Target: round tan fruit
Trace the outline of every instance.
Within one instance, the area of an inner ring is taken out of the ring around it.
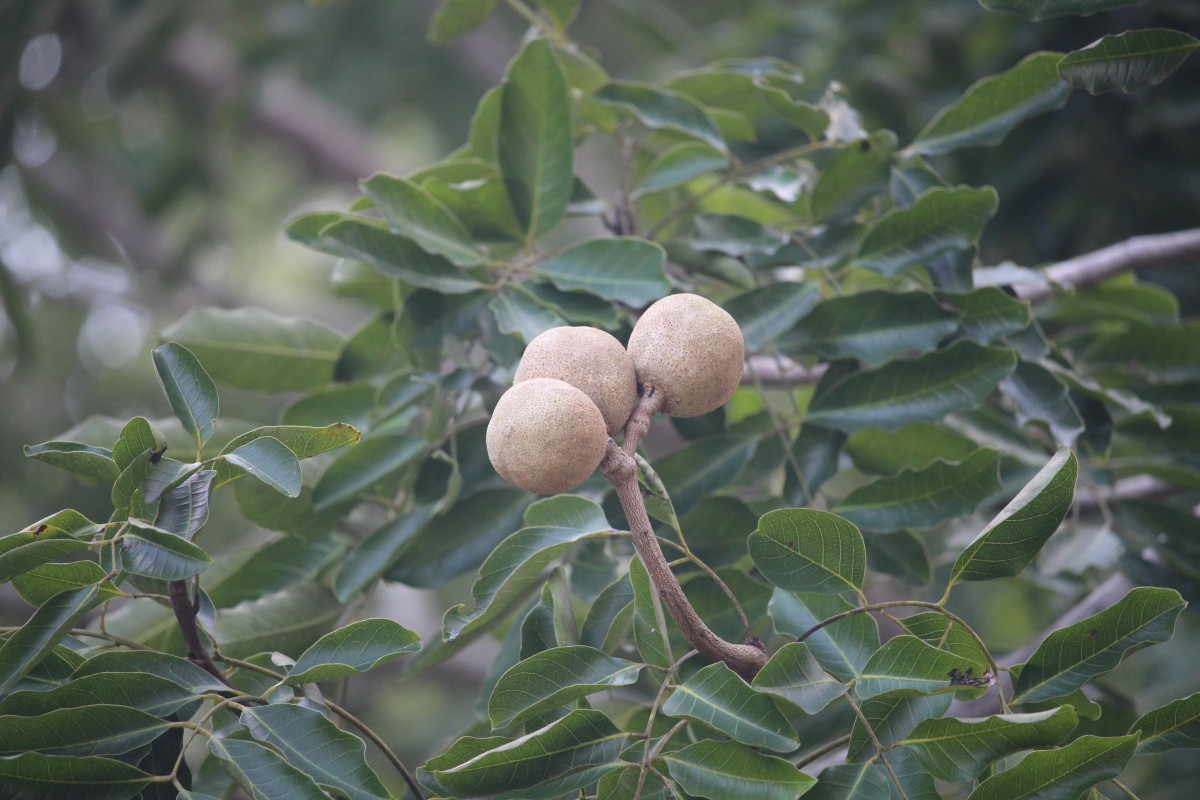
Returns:
[[[725,311],[702,296],[687,293],[668,296],[651,305],[643,314],[635,326],[629,340],[628,351],[644,393],[651,387],[665,396],[663,412],[671,416],[688,417],[705,414],[723,405],[737,388],[743,372],[744,342],[738,323]]]
[[[486,444],[490,459],[497,472],[510,483],[537,494],[546,495],[568,491],[579,485],[593,473],[604,456],[608,437],[603,417],[593,401],[581,390],[562,381],[548,378],[535,378],[514,385],[502,395],[490,419],[486,434]]]
[[[628,354],[619,341],[606,332],[594,327],[554,327],[535,337],[526,348],[514,378],[514,384],[536,378],[554,378],[565,382],[581,390],[591,398],[603,415],[609,436],[616,435],[624,426],[637,400],[637,382],[633,366]]]

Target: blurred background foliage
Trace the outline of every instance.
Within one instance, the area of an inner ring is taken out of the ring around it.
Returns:
[[[90,494],[64,473],[24,459],[21,445],[56,438],[90,414],[165,416],[148,355],[160,331],[196,305],[253,306],[315,318],[345,333],[371,316],[367,308],[329,295],[329,259],[284,239],[282,226],[302,211],[348,205],[359,179],[381,170],[403,175],[446,154],[463,141],[478,95],[499,81],[527,26],[504,9],[475,32],[445,47],[424,38],[435,3],[390,0],[159,2],[0,0],[0,400],[0,526],[8,532],[64,506],[103,518],[108,491]],[[587,0],[571,32],[615,77],[651,80],[723,57],[779,56],[801,67],[813,102],[837,82],[870,129],[890,127],[904,142],[975,80],[1003,71],[1034,50],[1075,50],[1110,32],[1158,26],[1200,32],[1200,5],[1191,0],[1160,0],[1109,14],[1032,23],[1011,15],[986,12],[973,0]],[[1191,59],[1163,86],[1133,95],[1073,96],[1064,110],[1022,125],[999,147],[962,150],[935,160],[950,183],[994,184],[1003,201],[979,248],[984,263],[1015,262],[1026,266],[1087,251],[1135,235],[1194,226],[1200,215],[1200,59]],[[447,666],[442,684],[374,699],[370,720],[403,755],[418,762],[472,717],[469,702],[447,703],[459,677]],[[988,605],[996,618],[979,621],[999,645],[1019,646],[1045,617],[1038,590],[1020,585]],[[293,397],[222,391],[222,418],[270,419]],[[209,543],[214,548],[251,537],[227,493],[217,497]],[[1200,283],[1184,272],[1148,272],[1141,278],[1166,283],[1179,298],[1184,320],[1200,314]],[[21,620],[28,611],[13,594],[4,594],[3,621]],[[776,151],[790,133],[766,131],[757,146]],[[359,704],[387,673],[354,684]],[[585,148],[576,169],[591,182],[591,176]],[[432,615],[422,633],[437,629]]]

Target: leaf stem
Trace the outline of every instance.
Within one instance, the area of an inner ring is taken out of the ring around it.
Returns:
[[[506,0],[507,5],[520,16],[543,33],[557,45],[566,46],[569,42],[563,33],[550,23],[546,21],[520,0]]]
[[[808,753],[795,763],[796,768],[801,769],[822,757],[841,748],[848,744],[851,738],[851,734],[846,734],[823,745]]]
[[[99,639],[132,649],[148,651],[154,648],[139,642],[111,634],[87,629],[74,628],[68,631],[68,635]],[[0,633],[10,633],[19,630],[24,626],[1,626]]]
[[[1114,786],[1131,800],[1141,800],[1135,793],[1119,780],[1113,777],[1110,781]]]
[[[666,672],[654,701],[651,706],[644,734],[644,747],[638,781],[633,800],[640,800],[644,784],[646,773],[650,766],[652,760],[651,749],[651,741],[654,722],[659,708],[671,681],[685,662],[699,653],[697,650],[691,650],[675,661]]]
[[[414,777],[395,753],[377,733],[345,708],[327,698],[322,702],[336,714],[352,724],[378,748],[401,776],[407,785],[415,800],[424,800],[423,792]]]
[[[857,702],[856,703],[848,692],[844,697],[850,705],[871,740],[879,758],[885,767],[902,800],[909,800],[903,787],[886,756],[885,749]]]
[[[424,800],[424,796],[419,785],[411,773],[395,753],[379,735],[347,709],[327,698],[323,698],[322,702],[333,712],[357,728],[380,750],[405,781],[416,800]],[[286,677],[283,673],[243,660],[223,655],[218,651],[216,656],[219,660],[236,667],[260,673],[281,681]]]

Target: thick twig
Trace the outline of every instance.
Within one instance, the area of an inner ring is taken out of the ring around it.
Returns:
[[[203,642],[196,622],[197,610],[189,596],[186,579],[169,582],[169,594],[174,612],[187,649],[189,660],[199,666],[230,687],[234,688],[232,684],[213,660]]]
[[[748,359],[743,374],[742,383],[760,383],[764,386],[783,387],[812,384],[818,382],[827,370],[827,364],[821,363],[810,367],[806,367],[785,356],[767,355],[763,356],[753,356]]]
[[[1019,298],[1032,301],[1041,300],[1055,293],[1054,285],[1073,287],[1094,284],[1119,273],[1165,264],[1200,263],[1200,228],[1169,233],[1138,236],[1080,256],[1057,263],[1045,269],[1044,274],[1052,285],[1018,285],[1013,288]]]
[[[639,487],[635,460],[610,440],[608,451],[601,465],[602,472],[615,489],[630,526],[633,543],[663,604],[687,640],[704,656],[715,661],[721,661],[747,680],[751,679],[768,660],[761,643],[735,644],[725,641],[705,624],[688,601],[676,577],[671,570],[655,537]]]

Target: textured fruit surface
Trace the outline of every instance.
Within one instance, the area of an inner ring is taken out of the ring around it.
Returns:
[[[616,435],[625,424],[637,400],[637,381],[632,363],[626,350],[615,337],[599,329],[579,326],[554,328],[543,332],[528,344],[514,378],[514,384],[536,378],[554,378],[570,384],[581,390],[591,398],[603,415],[609,435]]]
[[[667,398],[662,412],[672,416],[683,417],[697,416],[715,410],[727,401],[739,384],[743,372],[744,342],[739,326],[728,313],[707,299],[693,294],[676,294],[661,299],[647,309],[635,326],[629,340],[628,351],[643,391],[652,386]]]
[[[545,378],[535,378],[516,384],[502,395],[489,422],[486,434],[486,444],[490,459],[497,472],[510,483],[537,494],[555,494],[575,488],[592,474],[604,456],[608,437],[603,417],[595,404],[583,391],[560,380]]]

